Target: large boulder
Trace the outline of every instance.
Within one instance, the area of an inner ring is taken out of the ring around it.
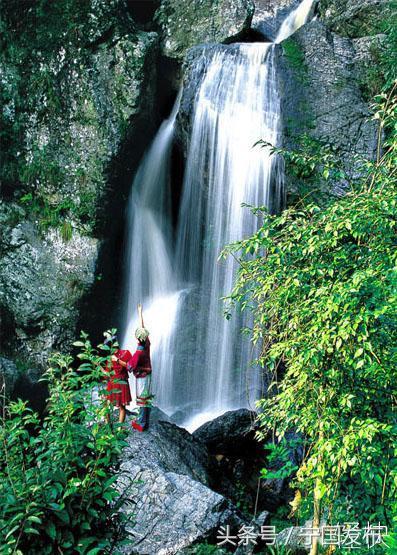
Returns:
[[[255,508],[261,510],[267,508],[266,502],[269,497],[268,491],[263,496],[258,488],[260,471],[264,463],[264,449],[263,442],[259,442],[255,437],[256,428],[255,423],[256,413],[245,408],[233,411],[229,411],[211,421],[204,424],[193,433],[193,437],[205,444],[212,456],[212,464],[210,468],[211,483],[216,491],[229,498],[242,509],[248,518],[254,513]],[[272,497],[280,493],[278,490]]]
[[[187,50],[194,45],[216,42],[221,42],[236,36],[249,29],[254,10],[254,4],[252,0],[193,0],[189,2],[181,2],[177,0],[163,0],[155,18],[161,29],[163,53],[170,58],[183,59]]]
[[[259,426],[256,423],[256,413],[245,409],[230,411],[211,421],[204,424],[193,433],[193,437],[206,445],[212,458],[212,463],[209,467],[210,482],[215,490],[227,497],[244,510],[248,518],[255,511],[273,511],[293,498],[293,493],[289,486],[289,480],[285,478],[261,478],[261,471],[265,466],[270,470],[278,470],[283,463],[279,460],[275,460],[271,464],[266,462],[266,458],[269,452],[268,444],[271,440],[268,436],[260,440],[255,436]],[[297,435],[291,432],[285,436],[289,445],[289,458],[292,464],[298,468],[302,459],[302,454]]]
[[[123,503],[120,509],[132,520],[127,528],[131,538],[130,544],[120,548],[123,553],[163,555],[174,554],[195,543],[207,540],[214,541],[219,528],[228,524],[235,530],[247,522],[231,502],[208,487],[209,481],[209,464],[207,448],[185,430],[171,423],[159,420],[153,423],[148,431],[141,433],[133,431],[128,437],[128,444],[123,452],[117,485],[123,496]]]
[[[258,446],[258,442],[254,439],[255,433],[255,425],[256,413],[247,409],[241,409],[233,411],[229,411],[218,417],[202,425],[193,433],[193,437],[205,444],[212,454],[220,454],[227,455],[241,453],[247,448],[254,448]]]
[[[124,454],[126,458],[136,461],[141,459],[146,467],[160,466],[163,471],[177,472],[189,476],[193,479],[199,481],[205,485],[209,486],[209,461],[207,449],[201,442],[197,440],[186,430],[166,421],[160,419],[154,421],[146,433],[133,432],[130,436],[129,445]]]

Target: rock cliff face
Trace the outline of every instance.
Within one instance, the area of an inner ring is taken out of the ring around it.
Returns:
[[[385,18],[391,15],[393,9],[391,0],[319,0],[319,13],[322,19],[331,30],[343,36],[351,38],[357,38],[374,35],[383,32]]]
[[[72,239],[65,242],[58,230],[51,229],[41,235],[33,222],[25,221],[18,224],[14,227],[5,228],[2,238],[5,253],[0,261],[0,301],[5,312],[10,315],[12,322],[3,322],[3,325],[13,326],[14,336],[10,339],[16,347],[16,351],[21,358],[26,358],[43,367],[49,352],[55,349],[62,349],[67,341],[72,342],[75,322],[78,316],[77,303],[82,293],[94,281],[95,264],[97,252],[97,239],[82,235],[75,229]]]
[[[174,0],[148,1],[145,5],[124,0],[93,0],[83,3],[73,0],[56,0],[46,12],[40,12],[36,4],[27,0],[22,6],[6,0],[2,11],[1,28],[4,36],[0,65],[2,111],[1,115],[0,276],[0,355],[14,360],[18,366],[42,368],[53,349],[67,350],[79,326],[99,330],[115,323],[113,307],[122,272],[123,221],[131,178],[145,149],[174,95],[183,59],[189,78],[179,120],[180,141],[185,151],[188,140],[188,120],[199,75],[191,71],[199,56],[204,56],[209,43],[259,39],[259,31],[272,39],[287,11],[298,6],[298,0],[196,0],[184,3]],[[382,41],[382,20],[391,11],[387,0],[319,0],[317,11],[319,19],[305,26],[279,47],[285,130],[289,138],[292,131],[309,129],[317,137],[325,136],[342,147],[348,158],[357,152],[371,156],[374,150],[374,125],[367,120],[370,111],[362,95],[364,76],[374,50]]]
[[[96,268],[104,227],[112,229],[108,217],[114,210],[112,167],[124,143],[133,144],[131,159],[140,157],[147,137],[142,137],[142,129],[152,127],[156,89],[156,64],[158,39],[156,33],[139,31],[128,15],[124,1],[104,2],[94,0],[68,33],[50,27],[55,24],[50,14],[38,23],[49,33],[59,33],[47,49],[32,38],[32,51],[27,53],[28,45],[20,38],[6,50],[0,62],[0,75],[4,90],[2,122],[9,134],[3,137],[2,196],[0,207],[0,281],[1,351],[43,367],[50,351],[66,348],[75,334],[81,298],[95,281]],[[29,33],[33,7],[19,14],[12,7],[5,14],[4,23],[10,32],[21,26],[24,33]],[[126,191],[119,190],[119,201],[125,201]],[[123,209],[118,206],[118,216],[122,219]]]
[[[390,2],[382,0],[320,0],[317,5],[317,19],[309,22],[281,45],[279,62],[285,144],[289,147],[294,145],[295,138],[305,132],[335,146],[344,162],[346,173],[355,176],[355,157],[372,159],[376,156],[377,126],[371,118],[368,102],[374,93],[372,81],[377,79],[374,68],[385,37],[380,33],[383,29],[386,18],[391,15]],[[332,194],[343,194],[346,183],[332,183]],[[289,177],[287,184],[289,192],[295,193],[295,181]]]
[[[253,28],[262,33],[267,37],[272,40],[276,37],[277,33],[282,21],[289,11],[293,9],[299,5],[299,0],[255,0],[255,10],[251,25]]]
[[[310,22],[281,44],[280,61],[281,90],[285,140],[287,145],[293,144],[294,138],[306,132],[337,147],[347,169],[354,167],[354,156],[358,155],[371,159],[375,156],[377,129],[375,122],[371,121],[369,108],[363,97],[360,87],[357,54],[353,41],[330,31],[320,20]],[[333,192],[343,193],[343,183],[335,183]],[[294,185],[290,180],[290,190]]]

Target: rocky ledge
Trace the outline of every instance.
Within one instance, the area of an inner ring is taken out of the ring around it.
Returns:
[[[131,431],[127,439],[128,444],[124,451],[117,485],[123,496],[123,502],[121,509],[131,520],[127,528],[132,542],[121,548],[122,553],[163,555],[177,553],[182,549],[209,539],[215,542],[217,532],[221,526],[230,525],[237,529],[248,521],[230,500],[210,488],[211,476],[210,468],[211,463],[208,451],[205,445],[185,430],[165,420],[159,419],[152,423],[149,430],[143,433]]]
[[[198,544],[206,542],[216,546],[219,529],[228,525],[235,535],[245,526],[251,527],[258,535],[261,526],[267,524],[270,513],[293,497],[286,480],[266,480],[258,478],[266,456],[266,444],[255,439],[255,413],[244,409],[228,412],[214,420],[205,424],[192,434],[174,424],[159,409],[154,409],[150,429],[142,434],[131,429],[120,465],[117,487],[121,493],[121,510],[128,519],[127,531],[130,537],[126,545],[120,546],[121,552],[129,555],[140,554],[166,555],[177,553],[194,553]],[[236,553],[251,553],[249,546],[236,546]],[[299,458],[299,453],[291,452],[291,457],[296,463]],[[260,547],[260,535],[255,539]]]

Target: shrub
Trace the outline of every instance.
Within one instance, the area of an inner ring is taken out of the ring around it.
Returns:
[[[93,349],[86,335],[82,333],[82,341],[74,344],[81,349],[78,359],[82,362],[76,370],[73,366],[73,359],[69,356],[55,355],[45,375],[49,390],[48,406],[43,421],[21,400],[7,404],[2,414],[0,464],[0,542],[3,554],[49,554],[56,553],[93,555],[97,553],[112,552],[114,542],[121,536],[123,524],[117,510],[118,493],[115,488],[117,460],[124,444],[124,428],[113,430],[105,421],[110,409],[108,405],[95,398],[94,389],[103,378],[103,367],[111,352],[110,347],[100,345],[100,351]]]
[[[293,483],[301,500],[300,507],[294,507],[301,519],[313,518],[315,527],[323,517],[328,522],[382,523],[392,529],[397,523],[397,429],[396,424],[397,310],[397,189],[396,168],[397,140],[396,127],[397,105],[395,82],[390,94],[380,94],[374,117],[380,121],[378,160],[366,163],[368,172],[361,184],[340,200],[333,199],[322,209],[313,203],[287,209],[279,216],[268,215],[263,209],[256,210],[264,223],[254,236],[228,247],[223,254],[240,252],[240,271],[229,301],[243,309],[250,309],[253,314],[252,340],[263,343],[259,363],[273,376],[267,397],[259,402],[262,436],[270,430],[275,431],[278,444],[290,430],[298,431],[304,450],[304,456]],[[384,132],[386,138],[382,153],[380,140]],[[294,469],[285,467],[286,473],[291,474]]]

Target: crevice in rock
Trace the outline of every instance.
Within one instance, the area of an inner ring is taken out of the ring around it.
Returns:
[[[11,356],[15,345],[16,331],[16,326],[14,317],[12,313],[4,306],[0,304],[0,354],[7,356]]]
[[[135,22],[141,25],[148,25],[152,26],[153,18],[156,11],[160,5],[160,0],[127,0],[127,8]]]
[[[253,28],[248,28],[250,29],[245,29],[236,35],[229,37],[222,42],[222,44],[242,43],[247,42],[245,43],[262,42],[271,42],[271,39],[265,34]]]

